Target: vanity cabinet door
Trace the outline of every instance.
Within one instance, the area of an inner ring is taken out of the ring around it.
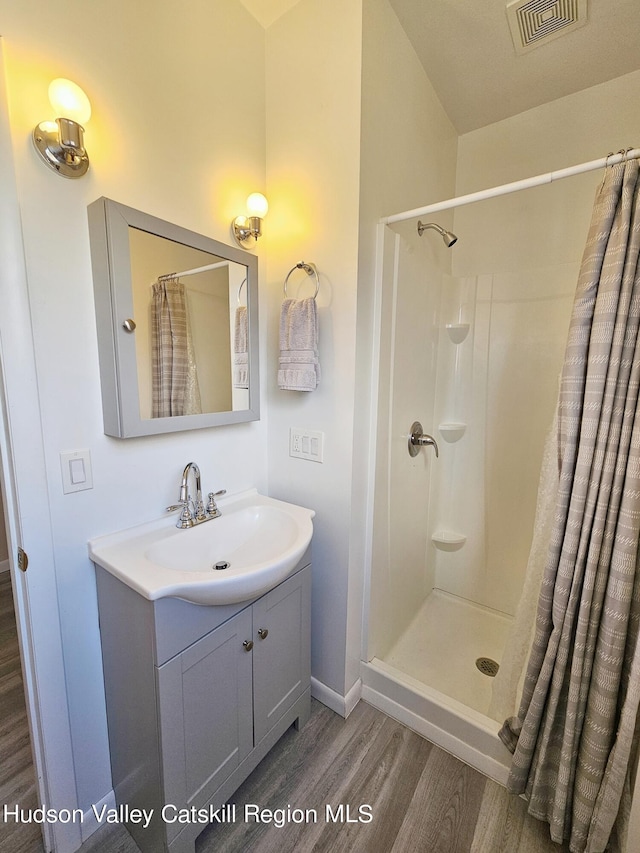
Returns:
[[[310,568],[306,568],[265,595],[253,605],[254,646],[253,650],[254,686],[254,738],[256,746],[278,720],[310,686]]]
[[[157,669],[162,761],[164,785],[164,802],[180,807],[191,806],[200,807],[253,749],[252,702],[252,655],[243,644],[253,638],[250,606]]]

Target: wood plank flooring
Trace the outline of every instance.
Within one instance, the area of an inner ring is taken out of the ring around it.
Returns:
[[[300,732],[290,729],[231,799],[238,809],[235,823],[208,826],[196,842],[196,853],[345,853],[515,853],[567,853],[569,848],[551,843],[546,826],[527,815],[526,803],[364,702],[360,702],[346,721],[314,700],[310,722]],[[82,846],[81,853],[138,853],[138,849],[124,828],[104,826]],[[265,809],[316,809],[318,820],[282,826],[243,820],[246,803]],[[371,805],[371,823],[327,821],[325,805],[329,804],[336,815],[339,805],[350,806],[350,818],[357,818],[359,806]]]
[[[196,853],[354,853],[515,853],[565,853],[569,848],[551,843],[546,825],[528,816],[525,802],[507,794],[505,790],[366,703],[360,702],[346,721],[314,700],[310,720],[300,733],[291,728],[231,799],[238,809],[235,823],[208,826],[197,840]],[[9,575],[0,575],[0,805],[19,803],[26,808],[36,807],[36,794]],[[140,853],[124,826],[105,825],[84,843],[79,853]],[[0,823],[0,850],[4,853],[43,853],[39,826]],[[265,809],[301,809],[308,817],[302,824],[291,821],[280,827],[272,823],[245,819],[245,804]]]
[[[0,577],[0,806],[17,804],[26,808],[35,808],[37,797],[23,685],[10,577],[9,572],[1,572]],[[5,823],[0,820],[0,849],[5,853],[40,853],[42,847],[40,826],[28,824]]]

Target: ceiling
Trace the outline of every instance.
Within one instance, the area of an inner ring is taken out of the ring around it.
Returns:
[[[640,68],[640,18],[638,0],[588,0],[587,24],[523,54],[515,52],[506,12],[506,0],[390,0],[390,1],[446,111],[459,133],[464,133]]]
[[[638,0],[587,0],[587,24],[523,53],[516,54],[506,13],[507,0],[389,0],[410,40],[446,112],[460,135],[575,92],[640,69],[640,11]],[[240,0],[265,28],[300,0]],[[558,0],[547,0],[551,8]]]

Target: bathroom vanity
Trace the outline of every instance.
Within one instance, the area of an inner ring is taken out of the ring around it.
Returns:
[[[309,549],[287,579],[256,600],[223,606],[203,606],[170,597],[149,601],[100,566],[96,570],[113,783],[118,805],[153,812],[149,827],[129,821],[128,829],[143,853],[193,853],[196,838],[211,820],[211,813],[223,805],[293,722],[299,728],[307,721],[310,711],[310,553]]]

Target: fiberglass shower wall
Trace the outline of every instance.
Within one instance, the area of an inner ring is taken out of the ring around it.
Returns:
[[[449,252],[434,231],[419,239],[414,221],[391,228],[380,226],[377,269],[380,304],[378,401],[377,405],[375,483],[368,657],[383,657],[398,638],[434,586],[435,572],[429,539],[429,497],[431,476],[437,461],[432,448],[423,448],[414,459],[409,455],[407,441],[412,423],[418,419],[427,433],[434,434],[434,414],[438,336],[438,320],[442,279],[450,260]]]
[[[433,589],[512,616],[519,600],[531,542],[543,444],[553,418],[571,308],[579,269],[580,251],[561,257],[549,256],[550,240],[544,240],[544,222],[534,228],[540,244],[519,248],[515,238],[505,250],[490,223],[509,221],[523,201],[503,198],[457,210],[453,224],[460,241],[448,250],[433,231],[418,239],[414,221],[384,229],[378,256],[381,297],[375,500],[372,558],[369,658],[386,656]],[[413,460],[407,452],[407,436],[415,419],[437,440],[441,453],[437,460],[432,448],[423,448]],[[515,227],[523,240],[527,226],[521,217]],[[544,206],[532,205],[539,211],[544,221]]]
[[[552,421],[578,267],[574,264],[562,264],[529,270],[513,270],[445,280],[442,292],[435,409],[441,452],[439,464],[431,480],[430,537],[433,545],[434,587],[487,608],[513,615],[519,599],[530,549],[544,440]]]
[[[478,604],[513,615],[521,593],[533,531],[537,493],[544,442],[553,419],[571,311],[590,214],[590,203],[601,175],[587,174],[560,182],[457,208],[454,215],[454,230],[460,237],[453,254],[451,292],[443,295],[443,323],[455,316],[456,300],[467,301],[466,312],[474,317],[468,340],[459,346],[464,352],[458,392],[467,403],[468,427],[461,441],[451,447],[455,455],[450,482],[433,481],[431,503],[436,508],[448,488],[454,496],[451,524],[468,539],[458,552],[435,552],[435,587]],[[446,419],[447,386],[452,380],[440,340],[436,407],[437,417]],[[475,298],[471,300],[472,285],[475,280]]]

